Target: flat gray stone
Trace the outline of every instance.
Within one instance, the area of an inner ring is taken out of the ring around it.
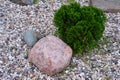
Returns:
[[[91,5],[95,6],[104,10],[105,11],[116,12],[120,12],[120,0],[91,0]]]
[[[23,5],[30,5],[34,4],[34,0],[10,0],[11,2],[21,5],[25,6]]]

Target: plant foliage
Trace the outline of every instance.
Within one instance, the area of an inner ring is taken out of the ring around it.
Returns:
[[[38,0],[34,0],[33,3],[36,4],[38,3]]]
[[[67,2],[71,3],[75,2],[75,0],[67,0]]]
[[[72,3],[68,5],[62,5],[60,9],[54,14],[54,20],[53,20],[56,27],[58,28],[56,32],[59,37],[65,42],[69,45],[70,45],[73,50],[74,53],[80,54],[85,51],[91,50],[91,49],[95,48],[96,45],[102,36],[105,28],[104,25],[106,21],[106,17],[103,11],[102,10],[92,6],[85,6],[81,7],[79,3],[75,2],[73,3]]]

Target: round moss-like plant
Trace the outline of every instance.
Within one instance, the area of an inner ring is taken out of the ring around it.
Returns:
[[[81,7],[79,3],[75,2],[76,3],[72,3],[68,5],[65,5],[61,6],[61,8],[56,12],[54,16],[54,20],[53,20],[56,27],[57,27],[57,31],[56,32],[59,37],[65,42],[69,45],[70,45],[73,50],[74,54],[80,54],[85,51],[91,50],[91,49],[95,48],[95,47],[102,36],[104,31],[105,27],[104,25],[106,21],[106,17],[103,11],[102,10],[92,6],[87,6]]]
[[[37,4],[39,0],[33,0],[33,3],[36,4]]]

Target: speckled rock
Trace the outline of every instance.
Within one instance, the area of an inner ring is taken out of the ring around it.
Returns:
[[[43,73],[45,73],[49,75],[53,75],[64,70],[69,64],[71,60],[72,54],[72,49],[66,44],[61,40],[58,38],[54,36],[48,35],[50,36],[45,37],[41,39],[36,43],[32,49],[30,55],[29,53],[29,58],[30,62],[31,62],[38,67],[39,70]]]

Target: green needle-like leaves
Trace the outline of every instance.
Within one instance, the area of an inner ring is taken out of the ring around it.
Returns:
[[[104,25],[106,21],[106,16],[102,10],[92,6],[87,6],[81,7],[79,3],[75,2],[68,5],[65,5],[61,6],[61,8],[55,13],[54,18],[54,24],[57,28],[57,35],[73,49],[74,54],[80,54],[85,51],[91,50],[92,49],[96,47],[94,46],[96,46],[98,42],[101,38],[103,34],[105,27]]]

